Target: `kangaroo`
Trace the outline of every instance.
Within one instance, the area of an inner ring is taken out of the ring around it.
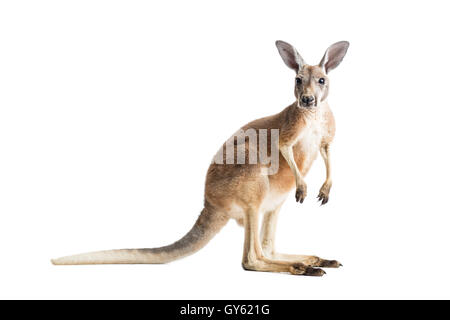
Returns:
[[[275,230],[280,208],[295,186],[295,200],[302,204],[307,194],[307,186],[304,179],[319,152],[324,160],[326,171],[326,179],[317,196],[322,205],[328,203],[331,184],[330,146],[335,132],[335,120],[327,102],[329,83],[328,73],[341,63],[350,44],[345,41],[337,42],[329,47],[318,65],[308,65],[293,46],[283,41],[276,41],[276,46],[285,64],[296,72],[294,90],[296,101],[277,114],[252,121],[241,128],[241,131],[256,133],[256,139],[250,139],[249,135],[237,142],[235,135],[227,141],[227,146],[232,145],[231,156],[228,148],[226,154],[218,153],[218,160],[228,160],[224,163],[212,162],[208,170],[205,185],[204,207],[191,230],[181,239],[170,245],[158,248],[109,250],[75,255],[52,260],[55,265],[111,264],[156,264],[167,263],[195,253],[208,243],[230,219],[235,219],[245,230],[244,250],[242,264],[244,270],[291,273],[295,275],[320,276],[325,274],[323,267],[337,268],[342,266],[338,261],[322,259],[315,256],[284,254],[275,251]],[[272,142],[276,140],[275,147],[271,144],[268,148],[267,154],[280,161],[274,171],[269,169],[267,161],[251,162],[251,151],[261,152],[261,145],[255,146],[255,140],[263,141],[262,132],[268,132]],[[244,161],[236,162],[235,150],[245,150]],[[260,231],[259,224],[260,217],[262,222]]]

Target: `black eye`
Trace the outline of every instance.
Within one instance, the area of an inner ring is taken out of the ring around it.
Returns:
[[[302,79],[300,78],[296,78],[296,83],[297,85],[301,85],[302,83]]]
[[[324,83],[325,85],[325,79],[324,78],[320,78],[319,81],[319,83],[323,85]]]

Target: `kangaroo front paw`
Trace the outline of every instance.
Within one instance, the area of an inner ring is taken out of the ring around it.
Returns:
[[[317,196],[319,203],[320,201],[322,202],[321,205],[325,205],[328,202],[329,198],[329,193],[332,185],[325,183],[321,188],[318,196]]]
[[[299,184],[297,187],[295,197],[297,202],[303,203],[304,199],[306,198],[307,192],[307,188],[306,184],[302,183],[304,184]]]
[[[301,263],[294,263],[289,269],[290,273],[294,275],[314,276],[322,276],[327,273],[324,270],[307,266]]]

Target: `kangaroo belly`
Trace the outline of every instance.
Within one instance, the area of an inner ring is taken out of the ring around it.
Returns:
[[[269,190],[263,198],[259,208],[259,213],[262,214],[273,211],[280,207],[286,199],[288,197],[289,191],[281,191],[276,189],[274,190]],[[245,209],[240,205],[236,203],[233,203],[230,208],[228,212],[229,218],[237,220],[238,224],[243,225],[245,213]]]
[[[264,212],[268,212],[276,210],[286,199],[289,193],[289,192],[284,191],[280,192],[279,190],[270,190],[266,195],[264,198],[262,202],[260,211],[264,213]]]

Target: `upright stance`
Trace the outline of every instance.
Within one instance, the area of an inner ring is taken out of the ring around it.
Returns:
[[[172,244],[164,247],[147,249],[126,249],[95,252],[60,258],[51,261],[56,265],[99,264],[154,264],[171,262],[194,253],[206,245],[213,236],[232,218],[245,228],[245,238],[242,265],[245,270],[276,272],[289,272],[297,275],[320,276],[326,273],[319,267],[339,267],[340,263],[334,260],[327,260],[312,256],[276,253],[274,246],[276,224],[280,208],[294,187],[296,201],[302,203],[308,193],[304,178],[320,151],[326,167],[326,179],[319,192],[318,197],[322,204],[327,204],[332,183],[329,155],[330,145],[334,137],[335,125],[333,115],[326,100],[328,95],[329,85],[328,73],[339,65],[347,51],[349,43],[344,41],[336,43],[329,47],[318,65],[308,65],[293,46],[283,41],[277,41],[276,45],[285,64],[296,72],[294,89],[296,101],[277,114],[250,122],[240,129],[244,132],[254,132],[257,139],[236,139],[236,135],[230,138],[232,148],[223,155],[224,163],[212,163],[208,170],[206,181],[204,207],[194,226],[183,238]],[[266,151],[268,155],[276,155],[279,160],[276,170],[266,161],[249,161],[254,150],[260,155],[262,132],[270,135],[276,132],[279,137],[275,147],[271,144]],[[236,161],[239,150],[244,150],[244,161]],[[262,219],[262,227],[259,231],[259,219]]]

